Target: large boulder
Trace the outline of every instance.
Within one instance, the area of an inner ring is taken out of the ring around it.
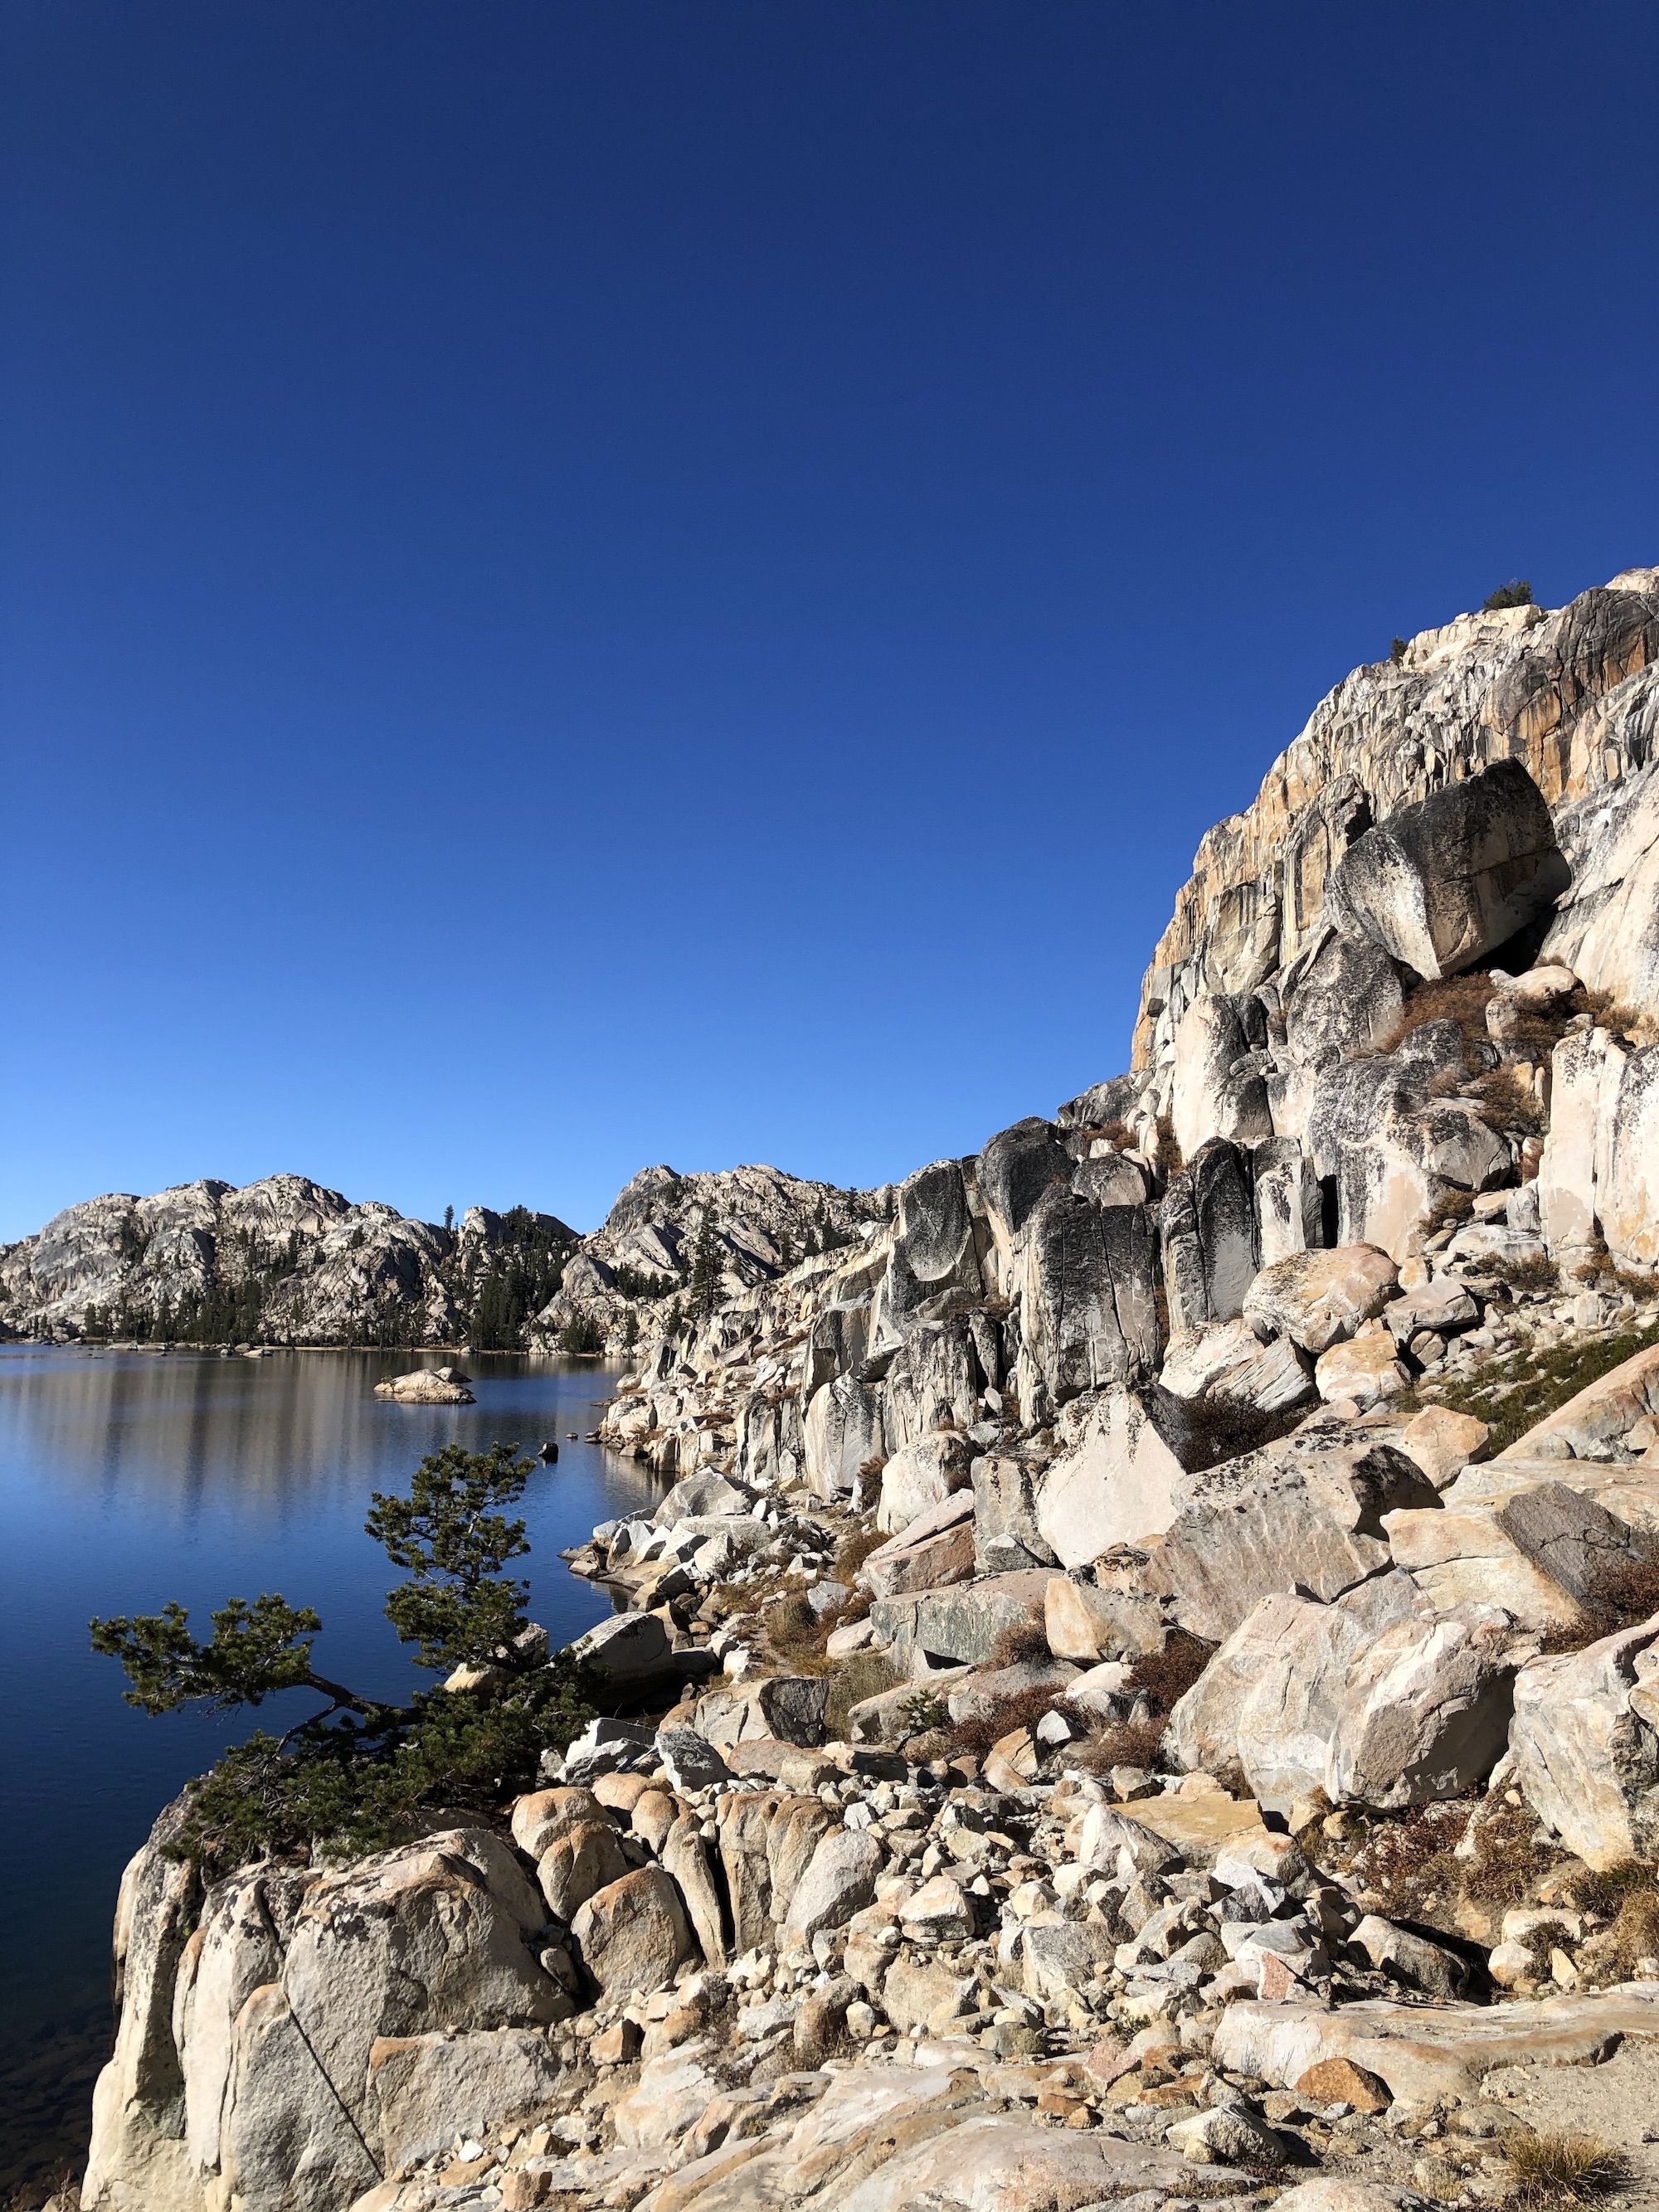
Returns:
[[[981,1665],[988,1662],[999,1638],[1007,1630],[1042,1624],[1049,1574],[1045,1569],[1031,1569],[990,1576],[971,1583],[877,1601],[872,1612],[877,1642],[891,1650],[897,1663],[908,1668],[917,1654],[934,1662]]]
[[[1074,1165],[1054,1125],[1033,1115],[991,1138],[977,1162],[977,1182],[998,1245],[1009,1252],[1036,1207],[1053,1183],[1068,1181]]]
[[[939,1588],[972,1579],[976,1566],[973,1492],[963,1492],[939,1501],[866,1558],[858,1577],[877,1597]]]
[[[1399,969],[1380,945],[1328,930],[1313,950],[1303,957],[1282,979],[1280,988],[1285,1039],[1274,1055],[1274,1070],[1269,1080],[1273,1127],[1281,1139],[1299,1138],[1306,1128],[1313,1083],[1318,1075],[1346,1058],[1383,1044],[1397,1025],[1404,1006]],[[1264,1249],[1263,1260],[1281,1255]]]
[[[1552,908],[1571,878],[1560,852],[1548,805],[1521,761],[1507,759],[1396,811],[1360,838],[1341,860],[1328,890],[1328,908],[1345,934],[1371,940],[1419,975],[1431,980],[1469,969]]]
[[[1370,1243],[1402,1261],[1437,1201],[1452,1191],[1482,1192],[1512,1181],[1515,1169],[1508,1144],[1466,1100],[1442,1095],[1445,1083],[1463,1080],[1467,1057],[1462,1031],[1455,1021],[1435,1018],[1412,1030],[1395,1051],[1341,1062],[1316,1079],[1310,1101],[1306,1140],[1315,1166],[1335,1197],[1335,1240],[1340,1244]]]
[[[1156,1298],[1157,1247],[1152,1212],[1142,1205],[1099,1206],[1079,1196],[1066,1183],[1055,1183],[1037,1200],[1024,1226],[1018,1267],[1025,1350],[1055,1407],[1086,1391],[1139,1381],[1154,1371],[1160,1350]]]
[[[882,1470],[876,1515],[877,1527],[887,1534],[896,1533],[969,1483],[974,1449],[961,1431],[939,1431],[902,1446],[888,1458]]]
[[[659,1867],[643,1867],[628,1874],[589,1897],[574,1917],[571,1930],[586,1970],[608,1998],[645,1996],[669,1985],[680,1968],[699,1956],[678,1888],[670,1875]]]
[[[1069,1569],[1084,1566],[1119,1545],[1140,1543],[1166,1529],[1176,1515],[1176,1487],[1188,1467],[1204,1457],[1193,1408],[1154,1384],[1145,1390],[1116,1390],[1092,1399],[1060,1431],[1064,1448],[1040,1481],[1036,1518],[1039,1534],[1060,1563]]]
[[[1387,1254],[1363,1243],[1326,1249],[1298,1251],[1265,1267],[1252,1280],[1243,1299],[1243,1317],[1264,1336],[1283,1334],[1315,1356],[1353,1334],[1364,1322],[1382,1312],[1398,1284],[1398,1267]]]
[[[1540,1633],[1568,1630],[1607,1577],[1636,1564],[1641,1548],[1636,1532],[1594,1496],[1554,1477],[1554,1462],[1527,1468],[1510,1462],[1516,1480],[1504,1486],[1488,1477],[1486,1500],[1477,1503],[1455,1483],[1443,1495],[1448,1502],[1433,1512],[1408,1510],[1389,1514],[1386,1527],[1394,1558],[1431,1604],[1442,1610],[1468,1601],[1502,1604],[1522,1628]],[[1558,1463],[1570,1476],[1573,1463]]]
[[[881,1842],[867,1832],[838,1829],[823,1835],[797,1886],[793,1889],[783,1922],[785,1934],[805,1943],[822,1929],[841,1927],[873,1899],[876,1879],[885,1861]]]
[[[558,2060],[544,2035],[522,2029],[502,2028],[450,2034],[441,2033],[376,2039],[368,2051],[367,2135],[389,2178],[449,2148],[456,2139],[501,2128],[547,2104],[558,2085]]]
[[[809,1402],[804,1426],[805,1472],[814,1494],[827,1500],[860,1491],[863,1468],[886,1455],[885,1393],[881,1384],[865,1384],[849,1373],[820,1387]]]
[[[570,1649],[574,1655],[591,1668],[608,1692],[614,1695],[649,1691],[673,1675],[676,1668],[671,1638],[663,1620],[653,1612],[627,1612],[611,1616],[576,1640]]]
[[[1331,1801],[1392,1810],[1463,1794],[1482,1784],[1503,1753],[1512,1694],[1510,1622],[1498,1608],[1470,1607],[1437,1620],[1427,1614],[1406,1577],[1386,1573],[1325,1606],[1287,1592],[1263,1598],[1218,1651],[1197,1684],[1176,1703],[1167,1737],[1176,1763],[1241,1787],[1271,1811],[1285,1814],[1320,1790]]]
[[[1532,1808],[1571,1850],[1596,1869],[1659,1856],[1659,1616],[1573,1652],[1534,1661],[1516,1677],[1510,1741],[1516,1784]]]
[[[1327,1601],[1389,1564],[1391,1556],[1383,1516],[1405,1508],[1438,1508],[1438,1494],[1413,1460],[1390,1444],[1313,1425],[1269,1446],[1196,1474],[1183,1474],[1170,1487],[1174,1512],[1148,1571],[1150,1585],[1168,1594],[1173,1617],[1181,1626],[1212,1643],[1228,1637],[1261,1597],[1290,1587]]]
[[[884,1287],[883,1321],[900,1328],[909,1316],[937,1317],[928,1310],[954,1296],[979,1297],[982,1288],[974,1218],[962,1164],[955,1160],[937,1162],[914,1173],[899,1187],[890,1261]]]
[[[630,1870],[618,1834],[602,1816],[577,1824],[554,1838],[539,1856],[537,1867],[538,1880],[551,1916],[568,1922],[595,1893],[623,1877]]]

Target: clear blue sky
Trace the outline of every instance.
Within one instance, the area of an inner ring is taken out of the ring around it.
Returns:
[[[1,373],[4,998],[0,1236],[100,1190],[293,1169],[416,1212],[525,1200],[589,1226],[638,1166],[765,1161],[849,1183],[897,1176],[1121,1067],[1139,975],[1205,826],[1242,802],[1333,680],[1518,573],[1553,603],[1659,551],[1655,493],[1659,20],[1650,5],[1117,6],[1106,0],[4,0]]]

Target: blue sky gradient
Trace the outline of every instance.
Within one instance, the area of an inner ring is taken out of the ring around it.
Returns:
[[[977,0],[5,0],[0,58],[0,626],[7,1047],[0,1060],[0,1237],[100,1190],[292,1169],[415,1212],[526,1200],[589,1227],[636,1168],[760,1160],[848,1183],[896,1178],[1124,1066],[1137,980],[1204,828],[1242,803],[1333,681],[1518,573],[1553,604],[1659,551],[1655,391],[1658,15],[1634,4],[1128,9]]]

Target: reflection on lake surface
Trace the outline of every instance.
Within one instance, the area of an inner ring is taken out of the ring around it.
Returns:
[[[227,1598],[276,1590],[322,1614],[318,1668],[374,1695],[404,1694],[414,1676],[380,1609],[396,1573],[362,1531],[370,1492],[404,1486],[420,1456],[444,1443],[515,1440],[528,1452],[556,1437],[561,1460],[532,1474],[525,1504],[532,1613],[562,1644],[610,1610],[605,1593],[571,1577],[557,1556],[602,1520],[648,1499],[655,1487],[645,1473],[585,1442],[611,1378],[593,1364],[488,1354],[467,1358],[477,1402],[467,1407],[403,1407],[374,1399],[374,1382],[415,1364],[411,1355],[375,1352],[280,1353],[261,1359],[0,1346],[0,1757],[9,1790],[0,1841],[0,2189],[29,2155],[83,2149],[90,2080],[107,2039],[110,1923],[119,1871],[165,1802],[229,1741],[257,1725],[289,1726],[316,1702],[300,1692],[269,1702],[255,1720],[186,1714],[151,1720],[123,1705],[118,1667],[88,1650],[90,1616],[153,1611],[175,1596],[199,1617]]]

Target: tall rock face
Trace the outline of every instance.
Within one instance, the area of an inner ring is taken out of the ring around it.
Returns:
[[[459,1342],[478,1318],[507,1316],[513,1302],[505,1288],[518,1272],[557,1269],[576,1234],[553,1215],[470,1208],[458,1231],[404,1218],[384,1203],[356,1204],[299,1176],[277,1175],[240,1188],[209,1179],[145,1197],[111,1194],[66,1209],[35,1236],[0,1249],[0,1320],[23,1334],[87,1334],[190,1341],[291,1343]]]
[[[1207,832],[1145,978],[1133,1052],[1135,1067],[1158,1078],[1166,1107],[1185,1018],[1199,1002],[1261,994],[1268,1025],[1292,1017],[1294,988],[1335,931],[1365,938],[1421,976],[1472,964],[1559,897],[1562,933],[1589,928],[1569,921],[1579,897],[1593,895],[1596,915],[1615,908],[1652,840],[1627,829],[1634,799],[1608,812],[1608,796],[1650,768],[1659,703],[1659,569],[1631,569],[1554,612],[1532,605],[1467,616],[1411,640],[1400,658],[1358,669],[1331,692],[1269,771],[1253,805]],[[1500,786],[1457,822],[1445,819],[1440,795],[1501,765]],[[1421,862],[1451,855],[1454,882],[1435,915],[1421,905]],[[1207,1128],[1188,1115],[1183,1145],[1240,1132],[1225,1125],[1233,1102],[1218,1097]],[[1618,959],[1616,945],[1596,944],[1601,965]],[[1559,852],[1547,841],[1552,817]]]

